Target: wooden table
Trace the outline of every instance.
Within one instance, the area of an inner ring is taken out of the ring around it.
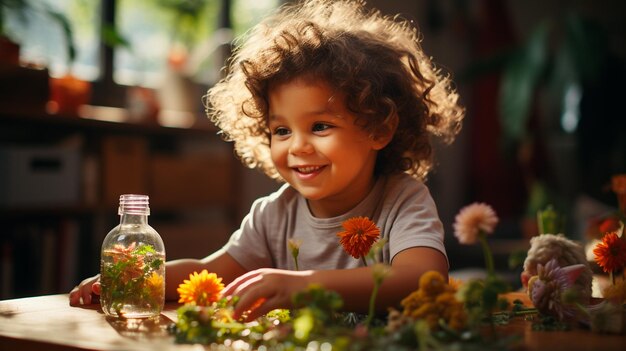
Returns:
[[[55,351],[60,350],[128,350],[132,351],[153,350],[157,351],[180,350],[206,350],[202,345],[176,345],[166,331],[167,325],[176,320],[176,310],[179,304],[168,304],[158,321],[131,325],[108,320],[100,310],[99,305],[80,307],[70,307],[67,294],[62,294],[10,300],[0,301],[0,350],[22,351],[37,350]],[[508,326],[498,326],[498,333],[509,335],[519,335],[521,339],[515,350],[600,350],[604,351],[615,350],[626,350],[626,336],[606,335],[595,334],[585,330],[579,330],[558,332],[554,331],[533,331],[531,323],[521,318],[514,318]],[[520,293],[507,294],[508,299],[525,298]]]
[[[0,351],[19,351],[42,350],[50,351],[63,350],[165,350],[205,350],[199,346],[174,344],[173,337],[169,336],[166,329],[168,324],[176,320],[176,309],[179,304],[167,304],[159,320],[152,321],[148,320],[141,324],[127,325],[105,317],[98,304],[79,307],[70,307],[68,294],[61,294],[0,301]]]

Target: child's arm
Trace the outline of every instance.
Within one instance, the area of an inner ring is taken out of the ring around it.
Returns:
[[[240,299],[235,310],[235,316],[239,316],[257,303],[260,299],[264,299],[264,303],[248,315],[249,321],[276,308],[291,308],[291,295],[306,288],[311,284],[318,284],[327,289],[336,291],[343,297],[345,310],[366,313],[368,309],[370,296],[374,285],[371,267],[364,267],[354,269],[310,271],[297,272],[272,269],[262,269],[250,272],[238,278],[223,291],[224,295],[238,295]],[[443,254],[434,249],[425,247],[417,247],[402,251],[395,256],[391,265],[391,272],[385,279],[379,291],[376,305],[378,311],[384,311],[389,307],[398,305],[402,299],[418,288],[419,279],[422,274],[432,269],[440,272],[446,279],[448,270],[447,262]]]
[[[232,257],[223,250],[219,250],[211,255],[200,260],[196,259],[182,259],[170,261],[166,263],[166,279],[165,296],[166,300],[177,300],[178,296],[177,289],[184,279],[189,279],[189,275],[195,271],[199,272],[205,268],[210,272],[215,272],[217,276],[223,278],[223,282],[227,284],[242,274],[246,272]],[[84,280],[69,293],[70,306],[86,305],[92,303],[92,294],[99,295],[100,289],[99,274]]]

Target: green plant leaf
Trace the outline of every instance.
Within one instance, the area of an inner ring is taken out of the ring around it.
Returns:
[[[105,44],[113,48],[122,47],[130,51],[133,49],[130,43],[115,27],[115,26],[109,23],[107,23],[102,26],[101,32],[102,38]]]
[[[499,108],[503,132],[503,139],[505,146],[513,144],[521,140],[525,136],[526,125],[534,99],[534,91],[547,64],[547,57],[548,23],[542,23],[533,33],[524,47],[506,66],[501,80],[500,101]]]
[[[294,331],[294,336],[299,340],[305,341],[308,340],[310,334],[314,327],[315,323],[315,319],[312,312],[307,309],[303,309],[298,317],[294,321],[293,325]]]
[[[54,19],[61,27],[65,37],[67,50],[68,58],[70,64],[75,61],[76,55],[76,48],[74,42],[72,27],[70,22],[67,17],[63,14],[59,12],[49,9],[45,10],[53,20]]]
[[[573,63],[575,69],[579,76],[579,79],[592,80],[596,79],[601,69],[602,64],[605,60],[605,56],[608,50],[608,39],[600,26],[593,22],[584,20],[579,16],[575,15],[571,15],[567,17],[566,26],[566,34],[564,44]]]

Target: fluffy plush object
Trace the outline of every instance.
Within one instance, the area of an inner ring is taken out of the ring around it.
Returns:
[[[559,267],[563,267],[581,264],[584,266],[574,284],[574,287],[579,291],[582,304],[589,303],[592,291],[592,272],[589,263],[586,259],[583,247],[579,244],[561,235],[547,234],[542,234],[531,239],[530,243],[531,245],[524,263],[524,271],[522,274],[522,281],[525,287],[530,278],[538,275],[538,265],[545,266],[552,259],[556,259]]]

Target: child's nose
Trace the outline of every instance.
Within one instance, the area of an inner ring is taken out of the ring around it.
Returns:
[[[291,139],[291,142],[289,150],[290,153],[295,155],[300,154],[304,154],[311,153],[313,149],[312,145],[306,136],[298,135],[299,134],[294,134]]]

